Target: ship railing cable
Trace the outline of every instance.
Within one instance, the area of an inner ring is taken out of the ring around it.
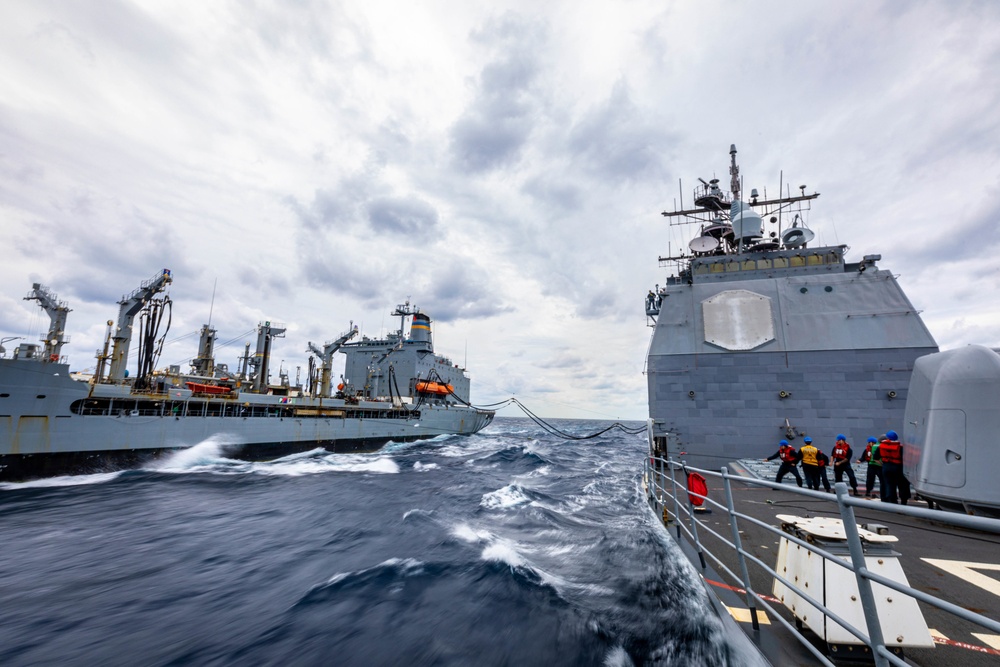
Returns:
[[[509,398],[499,402],[485,405],[474,405],[460,397],[451,390],[449,395],[454,397],[457,401],[468,407],[479,410],[498,410],[511,405],[515,405],[528,417],[550,435],[576,441],[593,439],[613,430],[618,430],[630,435],[634,435],[645,432],[647,428],[645,424],[635,427],[630,427],[620,422],[616,422],[596,432],[586,435],[573,434],[562,430],[535,414],[515,397]],[[434,376],[447,386],[433,368],[428,377]]]

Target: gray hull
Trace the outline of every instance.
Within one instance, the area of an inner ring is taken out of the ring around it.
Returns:
[[[361,401],[351,404],[342,400],[301,397],[282,402],[282,397],[254,395],[223,397],[192,397],[188,391],[180,391],[183,400],[169,401],[166,395],[135,395],[126,388],[94,386],[68,378],[68,365],[0,359],[0,477],[1,481],[77,471],[87,471],[135,465],[160,453],[193,446],[211,438],[232,445],[232,455],[242,458],[266,458],[323,446],[331,451],[375,451],[388,441],[405,442],[449,434],[473,434],[491,422],[494,413],[444,402],[395,407],[387,401]],[[121,395],[101,398],[114,408],[109,414],[76,414],[70,407],[100,397],[102,392]],[[186,410],[174,412],[171,406],[183,406]]]

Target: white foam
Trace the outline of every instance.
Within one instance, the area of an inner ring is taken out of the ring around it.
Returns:
[[[435,463],[429,463],[425,464],[419,461],[414,463],[413,469],[419,471],[425,471],[437,469],[439,466]]]
[[[631,659],[626,650],[621,646],[615,646],[606,654],[603,663],[604,667],[634,667],[634,663]]]
[[[515,484],[510,484],[502,488],[484,495],[481,500],[480,506],[489,509],[505,509],[527,503],[531,501],[522,488]]]
[[[467,524],[462,523],[455,526],[451,529],[451,534],[468,543],[478,543],[484,541],[492,540],[492,534],[487,531],[479,530],[474,529]]]
[[[112,472],[53,477],[23,482],[16,482],[0,483],[0,489],[7,490],[14,490],[36,488],[52,488],[99,484],[110,481],[121,475],[125,471],[116,471]]]
[[[195,469],[223,465],[231,465],[238,462],[225,457],[226,450],[237,444],[238,440],[235,436],[224,434],[218,434],[210,437],[194,446],[171,453],[159,461],[152,464],[149,469],[164,472],[187,472]]]
[[[499,539],[485,547],[481,555],[484,560],[503,562],[513,568],[526,566],[527,562],[514,547],[513,544],[505,540]]]

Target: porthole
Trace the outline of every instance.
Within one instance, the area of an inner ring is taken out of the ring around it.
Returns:
[[[804,294],[808,292],[808,288],[804,287],[801,287],[799,292]]]
[[[37,399],[45,399],[46,397],[46,395],[42,394],[36,396]]]
[[[824,288],[827,293],[832,292],[833,290],[832,286],[827,286]]]
[[[8,393],[0,393],[0,398],[7,398],[11,395]]]

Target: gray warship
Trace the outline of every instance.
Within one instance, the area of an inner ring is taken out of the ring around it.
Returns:
[[[185,373],[178,365],[156,370],[173,306],[165,291],[174,278],[167,268],[121,299],[117,321],[108,321],[107,335],[93,374],[72,373],[63,355],[69,306],[37,282],[25,298],[37,302],[51,322],[42,344],[22,343],[8,357],[0,346],[0,480],[12,481],[71,472],[90,472],[138,465],[165,452],[187,448],[213,437],[226,444],[229,455],[252,459],[264,459],[319,447],[335,452],[371,452],[391,441],[406,442],[448,434],[474,434],[492,422],[494,412],[470,406],[470,383],[465,370],[434,351],[430,317],[406,302],[395,309],[400,329],[382,338],[358,337],[356,326],[323,345],[308,343],[309,367],[306,385],[292,384],[279,368],[279,381],[273,384],[270,356],[273,339],[283,336],[287,327],[270,321],[259,323],[254,353],[248,343],[236,370],[214,360],[216,330],[207,324],[201,328],[198,352]],[[333,387],[333,359],[337,351],[346,355],[344,374]],[[136,373],[128,370],[133,332],[137,333]]]
[[[879,266],[879,254],[848,262],[846,246],[811,245],[816,237],[804,218],[819,193],[785,192],[769,198],[753,188],[745,199],[734,145],[730,148],[730,191],[713,178],[694,189],[694,207],[662,212],[674,225],[697,225],[686,251],[659,258],[673,273],[646,296],[645,313],[653,331],[648,353],[649,453],[643,462],[643,480],[650,504],[699,575],[735,649],[748,664],[840,664],[839,659],[894,664],[925,665],[993,665],[1000,654],[1000,609],[995,579],[969,572],[999,570],[1000,492],[994,477],[1000,458],[996,443],[1000,422],[1000,351],[976,344],[941,352],[892,273]],[[774,468],[759,459],[774,453],[782,438],[798,446],[807,434],[826,452],[837,434],[845,434],[859,455],[867,438],[892,431],[902,434],[903,472],[914,490],[910,507],[849,495],[846,483],[836,484],[831,495],[774,482]],[[890,587],[875,593],[887,578],[872,573],[895,561],[900,572]],[[845,576],[831,563],[852,560],[855,570]]]
[[[659,259],[674,272],[646,296],[645,312],[653,330],[647,361],[649,415],[657,438],[673,433],[688,457],[712,468],[739,458],[759,458],[773,454],[782,438],[792,441],[807,434],[824,442],[841,432],[855,443],[902,426],[910,377],[917,359],[939,351],[934,339],[891,272],[879,266],[881,255],[866,255],[859,261],[848,261],[846,245],[812,246],[815,235],[804,217],[819,193],[806,193],[806,186],[770,197],[754,189],[743,199],[736,147],[730,147],[730,191],[724,191],[716,179],[701,182],[694,192],[694,208],[684,209],[682,193],[679,209],[662,213],[675,225],[694,225],[698,229],[686,250]]]

